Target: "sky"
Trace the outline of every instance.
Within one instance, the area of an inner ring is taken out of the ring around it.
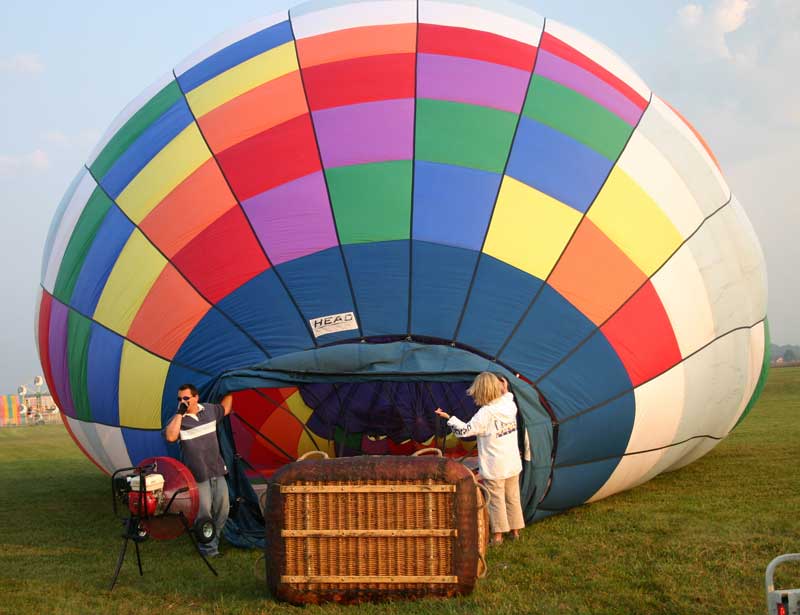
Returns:
[[[122,2],[0,0],[0,237],[0,287],[5,288],[0,306],[0,393],[14,392],[19,384],[30,384],[41,369],[35,347],[34,318],[44,244],[51,219],[63,194],[108,125],[131,99],[203,44],[225,30],[297,4],[289,0],[235,0],[229,3],[209,0],[185,0]],[[631,65],[655,92],[683,113],[706,138],[718,158],[729,184],[751,219],[765,252],[769,282],[769,316],[773,343],[800,344],[800,237],[800,192],[796,178],[800,170],[800,80],[796,78],[800,56],[800,3],[796,0],[662,0],[634,3],[627,0],[526,0],[539,13],[577,28],[614,50]]]

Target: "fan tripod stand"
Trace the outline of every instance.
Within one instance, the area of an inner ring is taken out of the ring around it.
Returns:
[[[124,524],[125,530],[122,536],[123,540],[122,546],[115,569],[111,583],[109,587],[109,591],[113,590],[121,570],[127,551],[129,541],[134,543],[138,568],[140,576],[143,576],[143,571],[139,544],[147,539],[148,535],[141,525],[140,520],[134,517],[130,517]],[[200,550],[200,546],[191,529],[183,513],[178,513],[177,515],[184,527],[193,545],[195,550],[202,559],[210,571],[217,577],[218,573],[208,560],[205,554]]]

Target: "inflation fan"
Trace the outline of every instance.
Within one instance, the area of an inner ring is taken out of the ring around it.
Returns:
[[[174,539],[185,533],[189,536],[197,552],[214,575],[218,575],[199,548],[199,543],[207,543],[215,537],[215,527],[209,519],[198,518],[199,496],[196,481],[187,467],[177,460],[167,457],[152,457],[142,461],[138,466],[119,469],[112,476],[112,502],[114,514],[124,522],[123,542],[110,587],[114,588],[124,561],[129,540],[135,545],[139,575],[143,575],[139,544],[151,537],[158,540]]]

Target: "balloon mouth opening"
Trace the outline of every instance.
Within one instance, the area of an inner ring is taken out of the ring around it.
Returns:
[[[426,448],[437,448],[445,456],[463,460],[467,463],[477,455],[475,438],[458,439],[450,433],[444,421],[433,413],[438,406],[467,422],[478,408],[466,392],[472,381],[413,381],[375,380],[360,382],[342,380],[334,382],[309,382],[297,386],[245,389],[234,393],[234,408],[231,423],[236,449],[248,467],[250,474],[268,476],[284,465],[309,452],[318,451],[334,458],[362,455],[409,455]]]
[[[518,407],[517,424],[518,445],[523,459],[523,485],[531,501],[543,494],[552,471],[557,434],[552,409],[536,387],[505,366],[470,350],[448,343],[403,339],[338,344],[276,357],[261,364],[222,373],[205,392],[212,400],[232,393],[234,410],[230,417],[232,445],[252,481],[270,477],[276,470],[308,453],[320,451],[331,457],[363,455],[409,455],[426,448],[437,448],[445,456],[462,460],[468,465],[477,466],[477,447],[474,439],[460,439],[450,434],[445,422],[433,413],[437,406],[467,422],[478,409],[467,391],[477,373],[490,371],[505,377]]]

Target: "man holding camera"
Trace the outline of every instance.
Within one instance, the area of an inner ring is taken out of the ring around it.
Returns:
[[[218,557],[219,537],[227,520],[229,509],[229,497],[226,479],[227,469],[221,455],[217,435],[217,424],[232,411],[232,395],[226,395],[219,404],[198,404],[199,396],[196,387],[192,384],[179,385],[178,396],[178,409],[176,414],[167,425],[164,431],[166,440],[170,442],[180,441],[184,464],[189,468],[198,484],[199,500],[198,519],[212,519],[217,533],[213,540],[207,544],[200,546],[202,552],[209,557]]]

